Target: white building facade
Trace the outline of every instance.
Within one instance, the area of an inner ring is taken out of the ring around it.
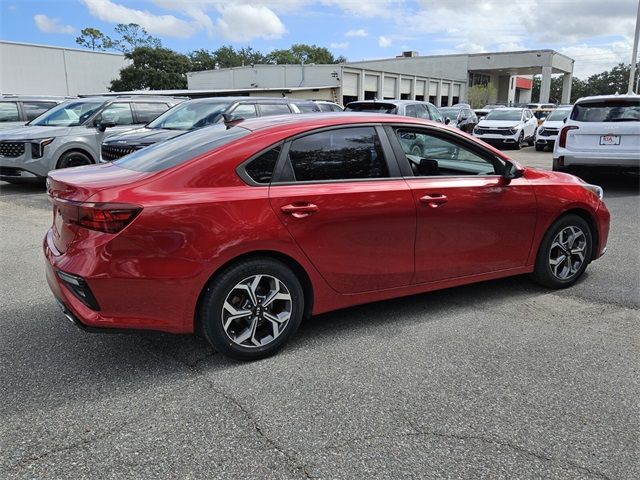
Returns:
[[[112,80],[119,78],[119,71],[130,63],[122,54],[49,46],[4,41],[0,41],[0,94],[50,95],[71,96],[85,94],[107,92]]]

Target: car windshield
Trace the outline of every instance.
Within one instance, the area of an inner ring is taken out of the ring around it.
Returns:
[[[397,112],[396,105],[389,103],[352,103],[347,106],[345,110],[347,111],[366,112],[371,112],[392,114]]]
[[[547,121],[564,121],[568,116],[571,111],[571,109],[557,109],[550,113],[551,114],[547,117]]]
[[[520,121],[522,117],[522,110],[506,110],[496,109],[490,111],[485,117],[486,120],[499,120]]]
[[[458,115],[459,111],[458,109],[443,109],[439,111],[441,112],[442,116],[450,120],[457,120]]]
[[[613,99],[579,103],[574,106],[571,115],[571,119],[582,122],[624,122],[628,121],[635,122],[640,121],[640,99]]]
[[[125,156],[113,163],[120,167],[142,172],[152,172],[166,169],[182,163],[251,133],[245,128],[236,127],[228,128],[222,124],[212,126],[183,134],[172,139],[152,145]]]
[[[185,131],[215,124],[219,121],[221,114],[229,107],[230,103],[228,101],[211,103],[207,102],[185,102],[167,111],[148,124],[146,128],[159,129],[182,130]]]
[[[42,126],[64,126],[68,127],[81,125],[89,119],[104,103],[104,101],[87,100],[89,101],[79,101],[63,103],[47,111],[27,124],[29,125]]]

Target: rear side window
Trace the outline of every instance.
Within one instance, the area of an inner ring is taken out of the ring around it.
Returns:
[[[609,100],[597,101],[579,103],[575,105],[571,113],[571,119],[580,122],[615,122],[640,121],[640,99],[613,99]]]
[[[407,105],[405,109],[405,113],[407,117],[408,116],[416,118],[418,117],[418,106],[416,105]]]
[[[0,102],[0,122],[9,122],[20,121],[17,104],[14,102]]]
[[[270,183],[281,150],[281,146],[270,149],[251,161],[245,168],[246,173],[251,179],[257,183],[263,183],[265,184]]]
[[[161,103],[135,103],[135,108],[137,116],[138,123],[148,123],[152,121],[169,108],[167,104]]]
[[[200,129],[183,134],[169,140],[157,143],[128,155],[114,162],[120,167],[143,172],[151,172],[163,170],[177,165],[248,135],[250,131],[240,127],[234,127],[227,129],[225,125],[216,125]]]
[[[355,127],[329,130],[308,135],[293,141],[290,146],[289,157],[296,181],[314,181],[359,179],[388,177],[389,173],[378,136],[373,127]]]
[[[23,102],[22,104],[24,112],[28,121],[30,121],[34,119],[43,113],[56,106],[56,102]]]
[[[260,104],[259,107],[262,116],[278,115],[291,113],[290,107],[286,104]]]
[[[295,105],[300,111],[301,113],[305,113],[318,112],[322,110],[315,104],[313,103],[299,103]]]

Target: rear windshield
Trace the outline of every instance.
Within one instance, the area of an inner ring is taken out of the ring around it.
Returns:
[[[550,114],[547,118],[548,121],[562,121],[566,119],[571,111],[571,109],[557,109],[550,113]]]
[[[114,162],[118,166],[132,170],[143,172],[153,172],[163,170],[175,166],[221,146],[248,135],[250,131],[240,127],[233,127],[229,129],[224,125],[220,124],[185,133],[169,140],[152,145],[125,156]]]
[[[346,111],[367,112],[371,112],[392,114],[396,113],[396,105],[388,103],[350,103],[345,109]]]
[[[583,102],[575,105],[571,114],[571,119],[580,122],[613,122],[640,121],[640,99],[612,99],[592,102]]]

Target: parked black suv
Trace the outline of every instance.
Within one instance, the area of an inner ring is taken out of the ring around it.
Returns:
[[[162,114],[142,128],[131,130],[121,134],[108,137],[102,144],[101,153],[101,162],[107,162],[116,160],[128,154],[150,145],[175,137],[189,131],[234,119],[284,114],[312,112],[319,112],[320,108],[313,102],[305,100],[295,100],[286,98],[268,97],[210,97],[186,101]]]

